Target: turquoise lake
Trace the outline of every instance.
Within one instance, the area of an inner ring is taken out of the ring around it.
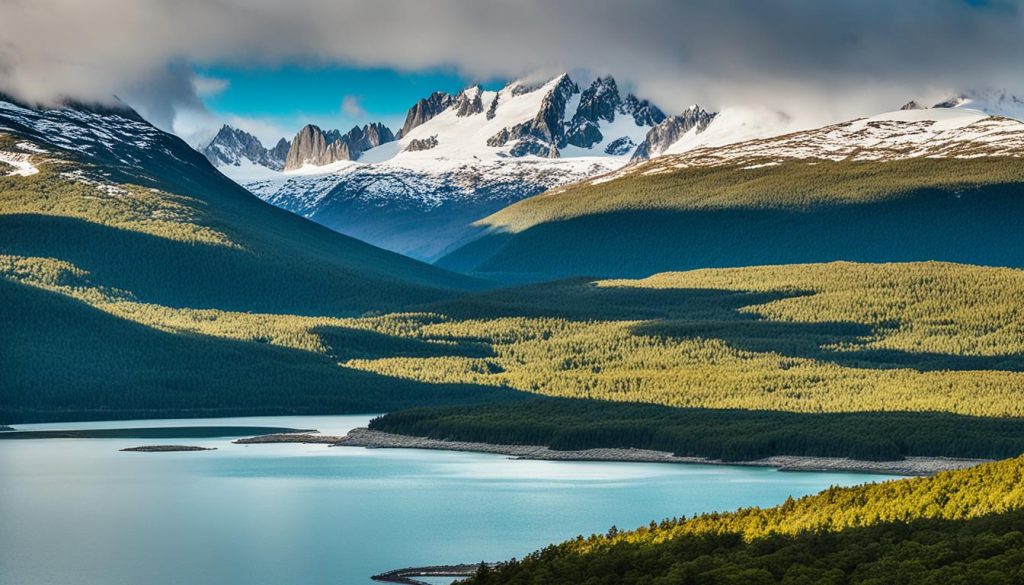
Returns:
[[[318,445],[232,445],[231,439],[173,440],[107,439],[0,440],[0,583],[36,585],[289,584],[368,584],[372,574],[407,566],[502,560],[581,534],[636,527],[654,519],[755,505],[768,506],[829,487],[887,480],[885,476],[845,473],[781,472],[766,468],[665,464],[522,461],[495,455],[435,451],[372,449]],[[272,417],[15,425],[19,430],[204,425],[256,425],[315,429],[337,435],[368,422],[369,416],[326,417]],[[216,452],[122,453],[121,448],[156,443],[216,446]]]

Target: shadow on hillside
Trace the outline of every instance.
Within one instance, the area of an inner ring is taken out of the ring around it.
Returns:
[[[417,287],[373,278],[358,278],[354,272],[331,267],[324,263],[303,262],[253,251],[212,244],[183,242],[73,218],[30,214],[0,215],[0,253],[55,258],[67,261],[89,272],[89,279],[93,284],[127,290],[139,301],[167,306],[307,315],[356,314],[369,310],[386,310],[440,296],[426,293]]]
[[[430,407],[390,413],[374,421],[370,426],[384,431],[460,441],[548,446],[556,450],[579,450],[597,448],[638,448],[727,461],[749,461],[774,456],[836,457],[878,461],[897,461],[909,457],[948,457],[1000,459],[1024,454],[1024,418],[971,416],[939,412],[894,412],[802,413],[760,410],[689,408],[577,398],[534,397],[528,400],[466,407]]]
[[[771,352],[794,358],[805,358],[834,363],[841,366],[855,368],[886,369],[908,368],[923,371],[956,370],[960,371],[981,370],[1024,371],[1024,354],[1000,356],[975,356],[882,349],[861,349],[857,347],[873,330],[862,324],[838,322],[816,323],[770,321],[762,319],[749,318],[710,322],[704,321],[669,321],[644,323],[634,328],[634,334],[679,339],[705,338],[718,339],[736,349],[755,352]],[[829,349],[833,344],[846,344],[850,349],[845,351]]]
[[[442,313],[457,319],[474,319],[508,317],[554,317],[575,320],[636,320],[685,318],[694,320],[751,319],[751,316],[737,312],[743,307],[768,303],[776,300],[812,294],[808,291],[783,291],[759,292],[706,289],[654,288],[598,286],[588,277],[524,286],[468,295],[455,300],[427,305],[424,309]]]
[[[340,360],[357,359],[375,359],[391,357],[408,357],[423,358],[453,356],[473,358],[487,358],[495,356],[492,348],[486,343],[475,340],[444,337],[421,339],[393,336],[373,331],[346,327],[322,326],[312,328],[311,332],[319,336],[326,347],[328,354]]]
[[[633,328],[636,335],[681,339],[704,338],[721,340],[735,349],[756,352],[772,352],[792,358],[806,358],[830,362],[847,367],[881,369],[910,368],[922,371],[957,370],[987,370],[1024,371],[1024,355],[994,356],[970,356],[877,349],[857,349],[877,331],[869,325],[847,322],[788,322],[763,319],[740,309],[782,299],[810,295],[811,291],[785,291],[757,292],[714,289],[652,288],[596,286],[590,279],[575,279],[474,294],[449,302],[429,305],[428,309],[459,319],[481,319],[503,317],[554,317],[575,320],[629,320],[648,321]],[[853,349],[847,352],[828,348],[840,345]]]
[[[350,413],[379,412],[424,405],[475,403],[517,398],[520,394],[506,389],[468,384],[429,384],[345,368],[323,355],[270,345],[189,333],[168,333],[105,313],[75,299],[0,278],[0,347],[0,370],[3,374],[3,396],[0,421],[9,422],[162,417]]]
[[[997,266],[1024,266],[1024,241],[1019,232],[1024,213],[1024,187],[1016,183],[967,191],[923,190],[903,199],[853,205],[823,205],[801,209],[741,208],[710,210],[631,210],[596,214],[540,224],[518,233],[493,232],[465,245],[437,262],[441,267],[495,277],[510,274],[540,280],[584,274],[603,277],[637,278],[660,272],[716,267],[825,262],[840,260],[870,262],[944,261]]]

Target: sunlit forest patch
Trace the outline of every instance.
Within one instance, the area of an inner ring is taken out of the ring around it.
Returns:
[[[576,538],[492,568],[483,567],[468,583],[484,585],[511,583],[619,583],[624,584],[725,583],[1012,583],[1020,580],[1024,553],[1024,489],[1020,480],[1024,464],[1019,458],[926,478],[832,489],[767,509],[753,507],[727,513],[709,513],[690,518],[667,519],[629,532],[613,527],[605,534]]]

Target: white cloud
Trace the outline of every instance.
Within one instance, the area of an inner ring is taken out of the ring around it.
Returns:
[[[295,129],[281,125],[274,121],[264,119],[230,115],[231,116],[218,116],[204,109],[189,108],[181,110],[175,118],[172,125],[164,129],[174,132],[192,146],[202,146],[208,144],[213,138],[222,125],[228,125],[245,131],[256,136],[265,147],[273,147],[282,137],[290,141],[295,132]]]
[[[229,87],[229,80],[207,76],[197,75],[192,78],[192,85],[197,95],[201,97],[210,97],[221,93]]]
[[[354,119],[361,119],[366,117],[367,113],[361,102],[362,102],[361,98],[353,95],[347,95],[343,97],[341,105],[341,112],[347,116]]]
[[[841,116],[855,110],[894,108],[908,99],[961,88],[992,86],[1024,91],[1020,65],[1024,57],[1024,29],[1019,0],[899,0],[515,0],[351,0],[344,2],[313,0],[211,0],[203,3],[168,0],[0,0],[0,90],[34,102],[69,97],[102,101],[117,93],[165,126],[184,110],[196,107],[199,88],[216,89],[216,84],[194,80],[184,72],[194,65],[272,67],[287,64],[366,66],[414,70],[440,66],[453,68],[470,77],[513,77],[536,70],[551,72],[578,67],[615,75],[619,81],[674,112],[696,101],[712,108],[753,103],[794,112]]]

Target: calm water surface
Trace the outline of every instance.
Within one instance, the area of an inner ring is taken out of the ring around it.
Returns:
[[[756,505],[766,506],[828,487],[884,480],[882,476],[840,473],[789,473],[757,468],[663,464],[518,461],[495,455],[434,451],[343,448],[314,445],[234,445],[228,440],[51,439],[0,441],[0,583],[61,585],[182,584],[367,584],[371,574],[405,566],[507,559],[576,535],[641,525],[663,517]],[[369,416],[285,417],[17,425],[19,429],[209,425],[257,425],[314,428],[333,435],[367,423]],[[191,444],[217,447],[217,452],[121,453],[118,449],[149,443]]]

